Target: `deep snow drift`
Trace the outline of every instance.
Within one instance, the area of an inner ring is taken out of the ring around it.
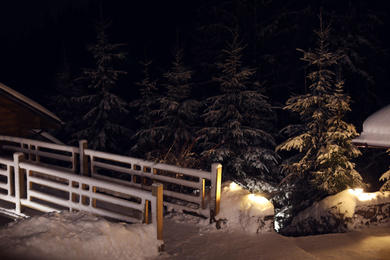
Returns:
[[[258,195],[254,195],[234,184],[225,183],[222,190],[220,218],[226,220],[220,223],[220,229],[216,229],[216,223],[210,224],[208,220],[179,213],[168,214],[164,219],[164,234],[165,252],[160,255],[157,250],[159,243],[156,237],[156,227],[152,225],[130,225],[122,223],[115,223],[87,214],[66,212],[56,213],[48,213],[44,215],[16,221],[0,229],[0,252],[26,259],[112,259],[223,259],[386,259],[390,259],[390,227],[386,221],[367,226],[371,228],[359,229],[347,233],[300,237],[284,237],[271,230],[267,218],[274,211],[271,203]],[[376,196],[365,193],[358,194],[345,191],[314,205],[301,214],[299,218],[306,216],[319,217],[330,208],[340,205],[353,216],[354,207],[366,203],[389,203],[388,196],[377,194]]]
[[[158,243],[155,225],[132,225],[121,223],[112,223],[100,218],[80,213],[68,212],[65,211],[60,213],[54,212],[48,213],[43,216],[38,216],[27,219],[20,220],[11,224],[0,231],[0,246],[2,254],[15,256],[24,259],[27,257],[34,259],[92,259],[96,260],[101,259],[145,259],[145,258],[158,255]]]

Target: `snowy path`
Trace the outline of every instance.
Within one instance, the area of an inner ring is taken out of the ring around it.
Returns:
[[[282,236],[276,233],[250,234],[239,231],[225,230],[216,230],[207,225],[188,223],[188,220],[180,220],[173,218],[164,218],[164,230],[165,252],[160,256],[155,259],[243,259],[355,259],[390,259],[390,227],[380,228],[373,228],[341,234],[332,234],[294,238]]]

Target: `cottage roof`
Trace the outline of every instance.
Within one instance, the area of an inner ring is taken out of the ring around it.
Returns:
[[[28,136],[31,129],[50,129],[57,128],[64,123],[55,115],[44,107],[9,87],[1,83],[0,84],[0,134],[5,135],[20,136],[24,137]]]

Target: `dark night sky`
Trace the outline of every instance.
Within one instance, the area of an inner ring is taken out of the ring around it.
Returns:
[[[34,1],[18,0],[12,1],[2,1],[0,4],[0,20],[1,36],[10,39],[17,37],[20,33],[25,33],[38,27],[42,26],[44,14],[49,14],[53,19],[57,17],[59,13],[64,11],[70,6],[77,8],[81,8],[87,5],[90,0],[67,0],[63,1],[59,0],[38,0]]]
[[[99,20],[99,0],[17,0],[13,1],[0,1],[0,56],[4,52],[0,75],[1,82],[33,98],[41,98],[30,85],[46,85],[47,89],[52,82],[52,76],[55,70],[59,71],[64,53],[71,60],[79,60],[77,66],[89,66],[83,63],[82,59],[89,60],[89,55],[85,50],[86,45],[95,41],[94,21]],[[176,30],[181,31],[181,37],[186,37],[186,28],[195,12],[195,8],[191,1],[163,1],[145,0],[141,1],[103,0],[103,16],[111,19],[113,23],[108,33],[113,43],[127,43],[128,63],[132,66],[137,66],[139,60],[143,60],[145,55],[154,59],[162,60],[169,57],[171,48],[176,39]]]

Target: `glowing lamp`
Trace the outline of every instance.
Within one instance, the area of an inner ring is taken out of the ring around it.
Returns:
[[[361,188],[355,188],[354,190],[357,195],[361,195],[363,193],[363,189]]]
[[[241,187],[237,184],[235,182],[231,182],[229,186],[229,189],[233,191],[239,190]]]
[[[363,189],[359,188],[354,188],[356,189],[349,189],[349,192],[354,195],[359,197],[362,193],[363,195]]]
[[[364,194],[363,189],[359,188],[354,188],[356,189],[349,189],[349,192],[354,195],[358,197],[360,201],[366,201],[374,199],[377,195],[374,193],[365,193]]]
[[[254,195],[256,194],[251,194],[250,193],[249,198],[251,201],[261,204],[269,202],[268,201],[265,197],[259,196]]]

